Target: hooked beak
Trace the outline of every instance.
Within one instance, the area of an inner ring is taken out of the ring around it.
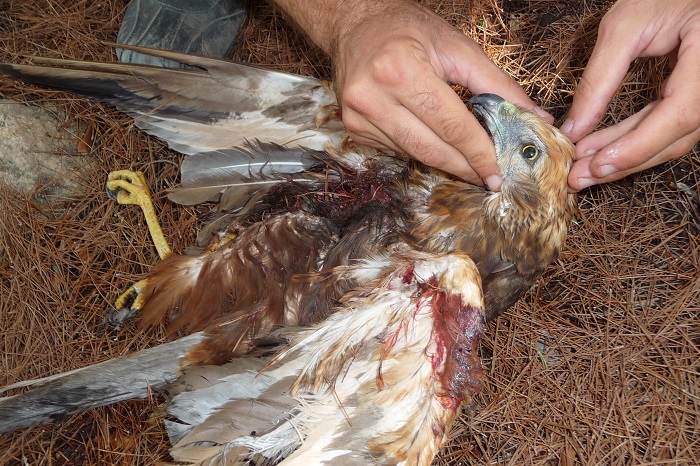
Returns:
[[[504,123],[512,120],[523,112],[520,109],[511,103],[499,96],[494,94],[479,94],[470,99],[467,103],[480,122],[492,139],[496,148],[497,155],[503,141],[503,131]]]

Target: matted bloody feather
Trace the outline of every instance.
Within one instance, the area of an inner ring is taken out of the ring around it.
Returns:
[[[401,252],[351,267],[349,273],[374,277],[362,287],[346,295],[330,318],[309,329],[284,329],[280,334],[292,342],[272,359],[247,358],[228,364],[215,374],[205,367],[207,382],[197,367],[181,379],[187,388],[175,397],[167,410],[179,420],[168,424],[174,444],[174,459],[199,464],[335,464],[353,465],[401,463],[427,466],[445,439],[462,402],[469,401],[481,385],[482,370],[475,353],[484,324],[483,303],[478,273],[472,261],[463,254],[433,255],[413,252],[404,245]]]

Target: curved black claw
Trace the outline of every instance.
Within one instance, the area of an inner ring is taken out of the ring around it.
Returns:
[[[120,328],[134,316],[138,311],[137,309],[127,308],[118,309],[114,308],[110,308],[108,312],[107,319],[110,325],[116,328]]]
[[[133,317],[140,309],[143,304],[143,302],[139,299],[141,295],[141,287],[145,281],[141,281],[136,283],[127,289],[123,294],[119,296],[114,305],[114,306],[109,309],[107,318],[110,325],[119,328]]]
[[[110,189],[106,184],[105,188],[107,196],[112,200],[116,202],[118,202],[118,194],[121,189],[121,188],[114,190]]]

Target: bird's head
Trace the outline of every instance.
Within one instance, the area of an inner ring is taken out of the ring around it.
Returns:
[[[495,210],[492,214],[502,217],[505,223],[511,210],[518,212],[521,220],[524,212],[552,215],[564,211],[574,211],[575,195],[568,193],[567,177],[574,158],[574,146],[564,135],[537,115],[522,109],[494,94],[481,94],[472,98],[468,103],[494,142],[498,163],[503,181],[500,193],[494,193],[489,200],[489,207]]]

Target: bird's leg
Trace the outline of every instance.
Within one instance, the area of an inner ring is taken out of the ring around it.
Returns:
[[[156,215],[149,190],[144,175],[140,172],[135,172],[127,170],[122,170],[109,173],[106,188],[108,196],[123,205],[136,205],[140,206],[144,214],[152,240],[161,260],[171,254],[171,250],[165,238]],[[149,279],[144,279],[135,283],[115,301],[115,309],[110,312],[109,320],[112,325],[119,325],[130,318],[143,307],[144,301],[141,294]]]
[[[139,205],[143,211],[152,240],[156,248],[160,258],[163,259],[171,254],[171,250],[165,238],[156,215],[149,190],[144,176],[142,172],[135,172],[128,170],[112,171],[108,176],[108,180],[106,186],[108,196],[117,202],[122,205]]]

